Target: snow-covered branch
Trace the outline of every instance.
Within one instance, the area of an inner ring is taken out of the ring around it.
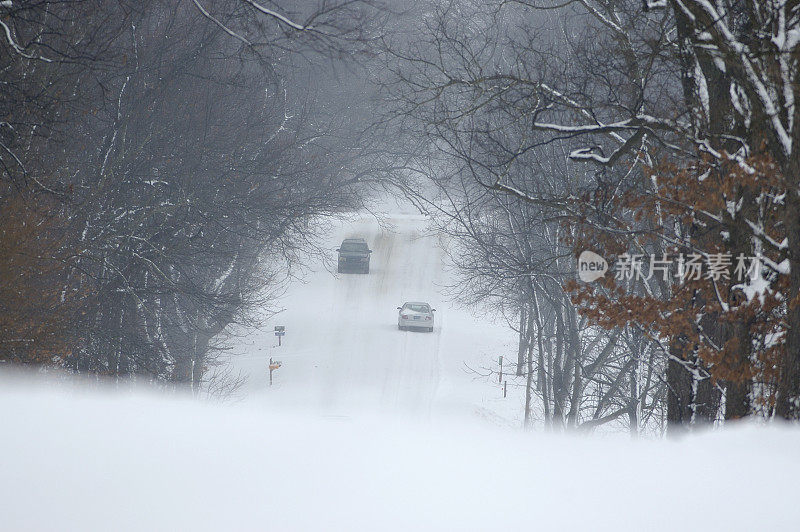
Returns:
[[[6,38],[7,42],[16,53],[28,59],[35,59],[50,63],[52,60],[36,54],[26,52],[25,48],[24,48],[17,43],[12,34],[11,28],[2,20],[2,14],[0,14],[0,25]],[[10,7],[10,1],[7,6],[0,5],[0,7]]]
[[[302,31],[308,31],[314,29],[313,25],[307,25],[298,23],[283,15],[258,3],[253,0],[244,0],[251,6],[262,13],[273,18],[295,30]]]

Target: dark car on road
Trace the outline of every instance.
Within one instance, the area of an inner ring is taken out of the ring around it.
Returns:
[[[337,271],[341,273],[344,272],[355,272],[368,274],[370,265],[370,255],[372,252],[363,238],[349,238],[344,240],[339,248],[337,248],[338,254],[338,264]]]

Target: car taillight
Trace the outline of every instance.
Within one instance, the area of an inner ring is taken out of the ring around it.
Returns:
[[[410,317],[407,315],[401,315],[402,319],[407,319]]]
[[[426,316],[425,319],[425,320],[429,320],[427,321],[431,320],[431,317],[430,316]]]

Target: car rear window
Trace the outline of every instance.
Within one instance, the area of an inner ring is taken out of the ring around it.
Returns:
[[[407,304],[405,308],[414,312],[428,312],[430,311],[430,307],[428,305],[416,304]]]
[[[343,242],[340,248],[343,251],[366,251],[368,248],[366,243],[351,242]]]

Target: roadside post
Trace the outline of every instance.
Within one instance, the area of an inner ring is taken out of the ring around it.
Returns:
[[[281,346],[281,340],[282,338],[285,334],[285,326],[275,326],[274,331],[276,337],[277,335],[279,342],[278,346]]]
[[[279,361],[274,361],[270,356],[269,363],[269,381],[270,387],[273,383],[273,371],[278,370],[276,369],[280,368],[282,363]]]
[[[498,383],[502,383],[503,377],[503,355],[499,356],[499,369],[500,367],[499,374]]]

